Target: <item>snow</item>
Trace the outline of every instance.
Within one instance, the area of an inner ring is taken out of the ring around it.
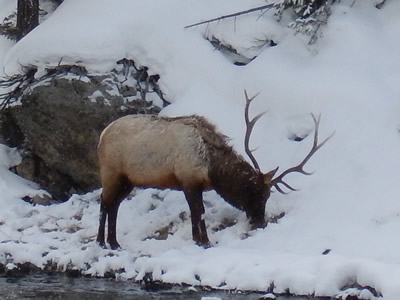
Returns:
[[[400,241],[397,237],[400,226],[400,204],[397,188],[400,146],[400,86],[398,82],[400,66],[399,1],[388,1],[381,10],[376,9],[373,1],[342,1],[333,5],[333,12],[317,43],[310,46],[306,37],[296,34],[282,22],[276,24],[271,13],[246,15],[236,19],[185,30],[184,26],[203,20],[264,4],[261,0],[146,1],[132,0],[67,0],[37,28],[15,45],[0,36],[0,62],[4,61],[4,72],[9,75],[19,71],[22,65],[35,65],[42,69],[60,64],[82,64],[91,72],[104,72],[114,67],[116,61],[125,57],[150,68],[150,72],[160,74],[160,84],[171,104],[160,113],[171,116],[195,113],[206,116],[223,132],[232,138],[232,145],[243,154],[244,119],[244,88],[251,95],[260,92],[251,109],[253,115],[266,110],[266,115],[256,124],[251,143],[262,170],[268,171],[279,165],[282,170],[300,162],[311,146],[311,135],[301,143],[290,140],[293,135],[304,136],[312,133],[313,125],[310,113],[321,114],[320,139],[335,132],[334,137],[307,163],[307,170],[316,171],[312,176],[290,175],[287,181],[301,190],[285,195],[273,193],[267,204],[267,216],[286,215],[275,224],[270,224],[264,229],[249,231],[245,215],[227,204],[213,192],[204,193],[206,211],[205,218],[212,247],[204,250],[192,242],[189,212],[183,193],[174,191],[139,190],[121,205],[118,220],[118,240],[123,250],[113,251],[101,248],[94,242],[97,233],[100,189],[84,196],[75,195],[65,203],[47,207],[35,206],[20,200],[24,196],[45,193],[34,184],[18,177],[7,169],[19,163],[17,150],[0,146],[0,202],[3,208],[0,212],[0,262],[13,269],[17,263],[30,262],[43,268],[50,259],[62,270],[76,268],[89,275],[102,276],[114,269],[119,279],[141,279],[149,272],[157,279],[172,283],[210,286],[214,288],[267,291],[272,285],[275,293],[289,292],[300,295],[343,296],[357,294],[366,299],[377,298],[367,289],[345,289],[352,286],[372,287],[386,299],[397,299],[400,292]],[[260,38],[273,38],[279,46],[257,50],[258,57],[246,66],[236,66],[206,41],[203,36],[215,36],[252,56]],[[15,1],[0,0],[2,18],[15,7]],[[157,231],[169,226],[172,234],[165,240],[155,238]],[[215,232],[223,220],[236,221],[235,225]]]

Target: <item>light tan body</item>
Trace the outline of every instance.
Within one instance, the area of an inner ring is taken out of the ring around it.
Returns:
[[[172,121],[166,118],[158,118],[148,115],[130,115],[119,119],[110,124],[103,132],[99,140],[98,151],[101,177],[103,188],[115,185],[115,181],[125,176],[134,186],[143,187],[181,189],[192,184],[202,185],[204,189],[211,189],[210,182],[208,175],[208,164],[206,152],[206,146],[196,127],[180,122]]]

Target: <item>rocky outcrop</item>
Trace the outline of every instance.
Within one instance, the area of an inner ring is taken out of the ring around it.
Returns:
[[[3,142],[11,146],[20,148],[23,159],[21,164],[16,167],[16,172],[27,179],[37,182],[57,200],[66,200],[74,193],[81,193],[90,191],[100,186],[98,174],[96,147],[101,131],[112,121],[124,115],[141,113],[154,114],[159,112],[166,103],[157,85],[158,75],[149,76],[146,68],[136,68],[132,61],[122,60],[110,74],[88,74],[84,68],[72,66],[61,66],[51,70],[47,70],[46,74],[37,80],[33,80],[22,94],[19,105],[14,105],[4,110],[2,114],[1,127]]]

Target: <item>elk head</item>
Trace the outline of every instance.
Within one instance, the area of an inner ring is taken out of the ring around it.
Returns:
[[[250,220],[252,227],[261,227],[265,225],[264,218],[265,206],[268,199],[270,197],[271,189],[274,188],[279,192],[283,194],[288,194],[282,187],[284,187],[290,191],[298,191],[285,181],[284,182],[284,177],[290,173],[296,172],[305,175],[310,175],[314,173],[304,171],[304,166],[309,160],[333,135],[333,133],[320,143],[318,143],[318,133],[320,121],[320,116],[316,117],[312,114],[311,114],[314,124],[314,136],[312,148],[303,160],[297,165],[289,168],[275,177],[280,167],[278,167],[266,173],[262,173],[258,163],[253,154],[253,150],[250,149],[249,144],[250,137],[255,124],[265,113],[265,112],[259,114],[250,120],[249,113],[249,109],[251,102],[259,95],[257,94],[250,98],[249,98],[246,90],[244,91],[246,100],[245,113],[246,132],[244,141],[245,151],[253,164],[255,170],[259,176],[259,182],[258,186],[262,185],[262,190],[257,193],[257,197],[251,205],[247,205],[244,209]]]

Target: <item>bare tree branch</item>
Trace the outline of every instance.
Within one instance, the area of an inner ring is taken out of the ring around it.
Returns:
[[[211,19],[193,24],[183,27],[186,29],[197,26],[214,22],[229,18],[230,18],[242,15],[247,14],[254,12],[263,10],[270,9],[273,7],[274,7],[275,3],[270,3],[272,4],[269,4],[257,7],[243,11],[237,12],[232,14],[220,16],[221,17]]]
[[[7,77],[4,79],[0,79],[0,88],[6,89],[6,92],[0,94],[0,111],[4,110],[8,106],[15,102],[17,102],[19,98],[22,94],[26,87],[34,81],[34,75],[37,71],[36,68],[25,68],[24,74],[19,74]],[[12,90],[8,92],[7,90]]]

